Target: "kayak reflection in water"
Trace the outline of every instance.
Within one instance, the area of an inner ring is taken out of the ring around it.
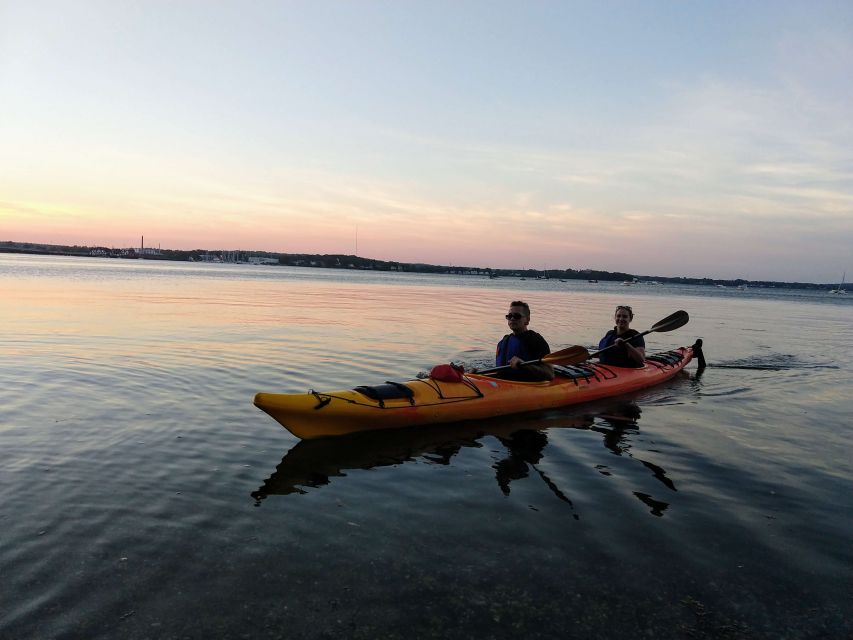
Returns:
[[[479,447],[477,440],[483,436],[483,432],[449,427],[442,425],[413,429],[403,429],[357,433],[339,437],[300,441],[286,453],[274,472],[259,489],[251,494],[258,504],[269,495],[305,494],[307,488],[318,488],[330,483],[332,478],[347,476],[347,471],[359,469],[367,470],[379,467],[394,466],[421,459],[433,464],[447,465],[463,446]]]
[[[332,438],[300,441],[286,453],[275,470],[252,495],[258,505],[270,495],[304,494],[307,490],[328,485],[336,478],[342,480],[352,471],[394,466],[420,461],[443,466],[453,464],[452,459],[464,448],[481,448],[485,437],[493,437],[506,448],[506,455],[492,465],[498,486],[505,496],[510,496],[511,482],[539,476],[554,496],[571,507],[573,518],[578,519],[572,500],[540,466],[546,456],[549,437],[564,429],[593,430],[602,436],[604,446],[615,455],[637,461],[650,471],[652,476],[672,492],[677,489],[661,466],[636,457],[630,449],[639,432],[638,423],[640,409],[635,402],[607,402],[593,413],[576,414],[554,413],[533,415],[528,418],[497,419],[476,425],[452,424],[418,428],[367,432]],[[662,516],[669,504],[654,498],[647,492],[632,491],[634,496],[648,506],[653,515]],[[599,463],[594,470],[606,476],[614,475],[618,470]]]

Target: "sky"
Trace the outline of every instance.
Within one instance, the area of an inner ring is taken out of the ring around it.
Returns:
[[[502,268],[597,269],[648,275],[833,283],[853,270],[853,3],[816,1],[601,2],[549,1],[255,1],[0,0],[0,240],[123,247],[145,245],[174,249],[236,249],[296,253],[343,253],[385,260]]]

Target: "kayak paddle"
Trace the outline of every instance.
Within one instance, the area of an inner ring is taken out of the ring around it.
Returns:
[[[522,366],[534,364],[568,365],[578,363],[589,359],[590,355],[587,349],[581,346],[574,345],[546,355],[540,359],[521,362],[518,366]],[[511,365],[505,365],[479,371],[475,372],[482,375],[487,375],[499,371],[511,368]]]
[[[685,325],[689,320],[689,316],[686,311],[680,310],[663,319],[654,325],[648,330],[631,337],[626,341],[629,342],[638,336],[644,336],[653,332],[668,332],[679,328]],[[618,345],[615,343],[607,347],[589,355],[590,359],[598,356],[603,352],[613,348]]]

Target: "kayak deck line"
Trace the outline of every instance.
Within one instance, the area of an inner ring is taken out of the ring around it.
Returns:
[[[531,382],[506,380],[476,373],[465,374],[460,382],[448,382],[427,378],[326,392],[311,391],[300,394],[257,393],[253,403],[299,438],[306,439],[342,435],[364,431],[480,419],[571,405],[636,391],[663,382],[678,374],[695,356],[702,366],[701,339],[695,345],[648,356],[642,368],[622,368],[590,362],[567,366],[555,366],[555,378],[549,381]]]

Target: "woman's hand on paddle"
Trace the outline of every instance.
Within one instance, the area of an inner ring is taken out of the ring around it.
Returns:
[[[624,340],[621,338],[616,338],[613,343],[614,348],[623,351],[632,360],[639,365],[642,365],[645,359],[645,349],[631,344],[630,339]]]

